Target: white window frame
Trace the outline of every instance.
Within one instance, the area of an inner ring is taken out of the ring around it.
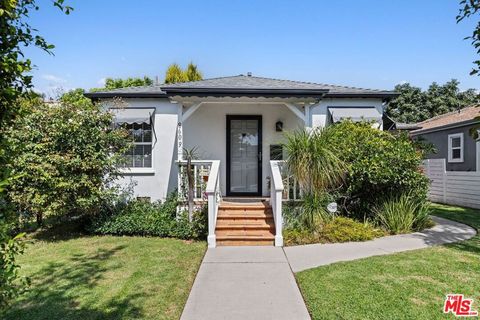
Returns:
[[[464,134],[462,133],[456,133],[454,134],[449,134],[448,137],[448,162],[451,163],[459,163],[464,162]],[[456,138],[460,138],[460,146],[458,147],[453,147],[452,144],[452,140]],[[459,149],[460,151],[460,158],[453,158],[453,150],[455,149]]]
[[[121,173],[154,173],[154,140],[154,134],[153,123],[151,126],[151,132],[152,130],[151,137],[151,142],[137,142],[133,141],[132,144],[134,149],[136,145],[151,145],[151,166],[149,167],[138,167],[128,166],[120,168]]]

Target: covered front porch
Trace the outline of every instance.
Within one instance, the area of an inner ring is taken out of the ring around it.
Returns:
[[[212,98],[193,101],[184,99],[174,100],[179,104],[178,143],[178,160],[179,166],[178,187],[180,200],[185,204],[188,198],[188,181],[186,173],[187,162],[185,158],[184,149],[196,149],[196,158],[192,162],[194,181],[194,202],[199,203],[207,203],[209,214],[209,246],[214,247],[218,245],[264,245],[268,244],[283,245],[282,229],[281,202],[298,196],[293,184],[286,176],[282,177],[282,169],[283,151],[281,145],[284,139],[284,132],[310,126],[310,108],[318,99],[278,98],[273,99],[245,97],[239,98]]]
[[[178,161],[185,160],[184,149],[195,149],[196,160],[219,160],[220,190],[222,197],[269,197],[270,178],[270,160],[283,160],[284,154],[281,144],[284,140],[284,132],[310,126],[310,106],[316,103],[314,99],[279,98],[275,99],[257,98],[212,98],[193,102],[179,100],[179,119],[177,137]]]

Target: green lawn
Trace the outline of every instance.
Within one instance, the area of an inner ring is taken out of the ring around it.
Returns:
[[[476,311],[480,309],[480,239],[478,235],[470,240],[459,243],[385,256],[373,257],[350,262],[339,263],[300,272],[296,276],[308,308],[313,319],[444,319],[449,318],[441,312],[446,293],[462,293],[471,298],[475,298],[474,305]],[[462,222],[480,229],[480,210],[434,205],[434,215]]]
[[[84,320],[97,319],[179,319],[207,245],[202,242],[188,242],[170,239],[131,237],[94,236],[96,237],[78,237],[66,240],[44,241],[37,241],[29,246],[26,252],[20,259],[22,274],[30,277],[32,281],[31,290],[14,303],[6,315],[6,319],[50,319],[80,319]]]

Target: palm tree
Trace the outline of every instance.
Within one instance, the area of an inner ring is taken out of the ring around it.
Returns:
[[[306,194],[320,194],[338,185],[343,181],[346,170],[346,166],[336,155],[331,149],[329,145],[328,137],[330,129],[324,128],[311,131],[303,129],[286,134],[286,142],[284,145],[287,154],[286,165],[289,173],[293,175],[296,179],[302,192]]]
[[[317,225],[333,217],[327,211],[324,206],[325,202],[329,199],[327,192],[337,187],[343,182],[346,171],[346,165],[336,155],[330,148],[328,138],[330,133],[330,129],[316,129],[312,131],[305,129],[298,130],[290,133],[286,133],[286,142],[284,145],[287,155],[286,160],[286,166],[288,173],[292,175],[298,183],[303,200],[301,208],[301,213],[299,222],[308,229],[314,230]]]

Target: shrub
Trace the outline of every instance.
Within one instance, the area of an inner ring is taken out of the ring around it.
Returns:
[[[375,228],[369,223],[361,223],[349,218],[342,217],[338,217],[331,222],[326,224],[325,225],[322,230],[322,235],[326,242],[339,242],[360,241],[364,241],[371,240],[377,237],[385,235],[383,231]]]
[[[282,213],[284,229],[302,229],[303,227],[302,223],[300,221],[301,203],[297,201],[288,201],[290,202],[285,202],[282,206]]]
[[[12,234],[12,225],[6,222],[0,211],[0,292],[0,311],[4,308],[15,298],[26,290],[30,284],[30,280],[24,277],[20,277],[19,273],[20,267],[17,261],[17,256],[24,253],[25,243],[22,238],[26,235],[22,233],[15,235]]]
[[[330,128],[325,128],[312,131],[304,129],[285,134],[287,141],[284,145],[287,153],[286,166],[289,174],[293,176],[298,184],[302,195],[302,201],[300,205],[293,213],[292,219],[295,215],[295,223],[301,227],[313,230],[325,222],[331,220],[332,216],[326,209],[327,203],[333,200],[329,192],[337,187],[343,182],[346,171],[346,167],[343,161],[339,159],[330,146],[328,140]]]
[[[286,229],[283,234],[285,246],[318,243],[333,243],[355,241],[364,241],[371,240],[377,237],[383,236],[385,233],[381,230],[374,228],[371,224],[358,222],[352,219],[343,217],[336,217],[314,231],[312,231],[305,229]]]
[[[286,133],[286,142],[284,145],[286,152],[286,166],[289,172],[296,180],[303,194],[316,194],[323,193],[339,185],[343,180],[346,169],[344,162],[335,154],[331,147],[328,139],[331,128],[323,128],[312,131],[307,131],[307,129],[298,130],[291,133]]]
[[[194,211],[192,223],[188,218],[188,212],[181,212],[177,217],[177,198],[176,193],[171,193],[163,203],[159,202],[151,203],[134,199],[126,204],[119,204],[112,210],[107,211],[92,218],[90,225],[87,229],[93,233],[117,235],[135,235],[148,236],[173,237],[183,239],[200,239],[206,237],[208,230],[207,216],[206,207],[202,207],[201,210]]]
[[[75,99],[81,92],[76,92],[65,96],[61,103],[52,105],[36,101],[25,101],[25,116],[17,118],[12,127],[6,130],[5,135],[12,153],[16,154],[15,160],[7,166],[14,178],[8,186],[8,197],[15,206],[17,211],[35,215],[39,224],[43,221],[44,216],[92,213],[97,212],[102,202],[117,191],[111,185],[120,175],[118,167],[122,160],[121,155],[129,148],[126,132],[122,130],[112,130],[112,115],[101,110],[100,106],[94,105],[87,99]]]
[[[335,195],[327,193],[323,193],[321,194],[308,194],[303,196],[301,201],[288,203],[284,207],[283,213],[284,221],[284,225],[287,227],[314,230],[321,226],[325,223],[331,221],[335,216],[335,215],[327,211],[326,207],[331,202],[335,200]]]
[[[372,128],[371,123],[356,123],[347,120],[331,126],[329,137],[330,145],[341,160],[348,164],[348,172],[345,184],[342,188],[343,198],[341,202],[346,212],[354,212],[360,218],[371,216],[374,206],[381,202],[386,194],[402,194],[407,193],[420,202],[425,202],[428,188],[428,180],[420,170],[422,159],[422,152],[416,149],[414,145],[407,135],[403,134],[395,136],[387,132]]]
[[[406,233],[421,230],[432,225],[433,223],[429,216],[430,210],[428,202],[418,202],[417,199],[409,194],[402,194],[399,196],[393,196],[388,198],[380,205],[374,209],[378,223],[391,233],[393,234]]]
[[[284,245],[286,246],[301,245],[306,244],[321,243],[320,239],[317,234],[314,233],[310,231],[303,229],[286,229],[283,231]]]

